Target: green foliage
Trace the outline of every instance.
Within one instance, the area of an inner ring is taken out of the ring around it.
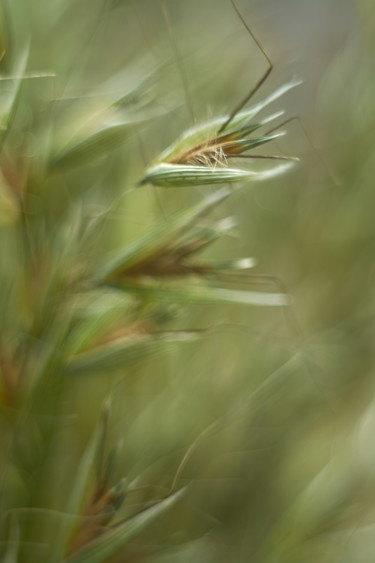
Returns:
[[[0,0],[0,433],[3,451],[0,462],[0,558],[7,563],[137,561],[159,563],[250,561],[269,563],[324,561],[370,563],[374,554],[373,459],[374,412],[372,283],[374,268],[373,190],[374,152],[371,142],[375,116],[373,97],[373,21],[370,2],[357,2],[362,35],[329,33],[330,64],[324,58],[319,91],[312,89],[314,66],[303,59],[303,82],[273,78],[228,122],[230,111],[264,72],[265,62],[229,1],[155,2],[151,0]],[[269,17],[264,42],[278,72],[290,56]],[[298,27],[318,33],[325,18],[300,20],[286,1],[287,37]],[[237,7],[258,34],[265,13],[239,0]],[[306,98],[309,139],[300,132],[293,103]],[[349,28],[360,27],[353,14],[347,17]],[[322,0],[328,23],[336,20]]]

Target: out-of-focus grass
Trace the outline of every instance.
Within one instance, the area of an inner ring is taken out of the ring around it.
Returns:
[[[93,483],[98,484],[98,460],[117,446],[116,461],[108,486],[126,483],[113,497],[128,493],[116,517],[120,522],[169,492],[189,486],[171,509],[161,513],[112,560],[161,562],[222,561],[371,563],[374,551],[374,348],[373,291],[375,236],[373,215],[375,162],[372,135],[375,123],[374,84],[374,12],[371,2],[240,2],[239,7],[276,66],[258,99],[297,73],[305,82],[283,102],[290,114],[300,113],[310,138],[306,137],[296,121],[288,126],[289,136],[275,145],[275,153],[298,155],[302,163],[287,176],[234,192],[225,204],[225,212],[238,218],[237,236],[222,239],[205,254],[210,260],[255,255],[259,263],[255,273],[279,276],[293,296],[293,317],[282,309],[252,308],[241,305],[134,302],[128,294],[100,296],[86,286],[114,252],[165,223],[165,217],[200,201],[210,188],[167,190],[136,186],[150,161],[194,123],[231,110],[263,71],[265,63],[227,1],[168,2],[169,31],[159,1],[7,1],[1,3],[0,41],[1,75],[17,77],[1,82],[2,138],[0,193],[1,335],[0,340],[2,387],[1,550],[6,561],[61,561],[65,534],[76,512],[90,507]],[[143,361],[122,363],[128,352],[115,356],[116,368],[74,373],[74,362],[62,369],[65,358],[105,343],[109,326],[112,340],[135,335],[139,346],[155,329],[164,333],[160,355],[145,354],[151,347],[140,347]],[[210,328],[202,337],[185,345],[168,346],[174,330]],[[106,522],[93,511],[94,528],[76,527],[76,546]],[[111,394],[110,416],[96,434],[101,407]],[[20,372],[24,379],[16,398],[12,385]]]

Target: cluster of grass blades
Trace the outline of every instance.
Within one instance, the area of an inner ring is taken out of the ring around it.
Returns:
[[[206,330],[163,330],[157,318],[172,304],[209,303],[239,303],[244,305],[287,306],[287,295],[235,289],[231,280],[254,265],[253,258],[212,261],[198,258],[200,253],[235,228],[233,217],[208,218],[233,193],[228,187],[204,196],[200,202],[169,217],[108,259],[108,219],[119,200],[115,189],[107,189],[114,182],[112,171],[124,154],[127,139],[134,136],[134,126],[155,118],[152,101],[156,70],[145,71],[140,61],[141,75],[129,80],[126,67],[100,79],[87,71],[89,66],[82,51],[71,71],[67,68],[75,46],[82,47],[83,35],[89,40],[102,19],[113,16],[106,3],[96,2],[85,22],[77,2],[47,4],[40,0],[31,8],[25,1],[2,2],[1,55],[1,178],[2,212],[1,322],[0,359],[3,441],[1,546],[3,561],[63,561],[67,563],[101,562],[124,548],[142,529],[161,515],[187,493],[176,476],[171,486],[157,495],[147,495],[133,508],[126,508],[127,500],[138,488],[137,479],[115,478],[120,470],[115,449],[107,455],[109,403],[105,405],[98,427],[75,462],[62,445],[72,431],[66,402],[77,379],[88,377],[86,396],[90,397],[90,377],[124,374],[135,365],[162,353],[171,343],[178,346],[201,339]],[[261,173],[230,168],[227,161],[275,138],[281,133],[266,133],[253,139],[248,136],[280,116],[281,112],[254,123],[254,116],[296,84],[291,82],[249,110],[238,110],[229,117],[222,117],[184,134],[162,157],[163,162],[147,170],[142,183],[174,187],[260,180],[284,171],[285,165]],[[69,28],[70,43],[65,54],[59,50],[70,17],[77,22]],[[75,463],[72,480],[64,481],[60,472],[70,471]],[[62,497],[56,485],[59,481],[64,492]]]
[[[100,563],[106,561],[190,562],[245,561],[251,551],[263,562],[312,560],[308,552],[309,534],[324,534],[359,483],[342,474],[338,489],[327,487],[331,468],[327,467],[301,491],[295,490],[292,504],[285,510],[285,498],[265,509],[272,496],[268,490],[285,440],[283,425],[293,426],[292,414],[302,405],[311,417],[311,378],[300,378],[301,362],[299,356],[275,352],[280,342],[266,338],[271,357],[260,359],[265,336],[228,321],[227,310],[263,312],[272,325],[278,310],[290,310],[290,297],[268,276],[252,276],[255,258],[217,251],[241,225],[227,211],[233,199],[244,194],[253,183],[281,176],[292,167],[297,159],[274,149],[258,154],[257,147],[274,146],[290,120],[278,108],[282,97],[300,83],[290,79],[257,102],[253,101],[273,68],[270,58],[259,44],[234,1],[225,2],[248,40],[258,46],[268,69],[233,110],[186,128],[176,139],[159,133],[170,119],[171,104],[159,99],[163,74],[170,62],[155,63],[152,38],[136,26],[138,5],[135,1],[80,0],[0,0],[0,433],[3,447],[0,463],[0,558],[6,563]],[[163,218],[148,195],[160,186],[176,203],[180,193],[194,193],[193,200]],[[158,133],[151,141],[160,156],[139,166],[139,134],[155,127]],[[167,6],[145,0],[151,18],[168,13]],[[267,465],[253,464],[252,452],[264,451]],[[367,435],[371,408],[357,426]],[[250,279],[264,283],[261,291],[249,290]],[[224,528],[234,547],[219,539]],[[246,519],[252,519],[247,552]],[[341,449],[343,459],[352,452],[353,444]],[[210,312],[207,317],[196,314],[197,309]],[[263,485],[245,491],[250,482]],[[253,378],[249,381],[249,354]],[[200,464],[197,451],[204,450]]]

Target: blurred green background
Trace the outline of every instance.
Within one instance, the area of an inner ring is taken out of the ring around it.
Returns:
[[[256,256],[256,273],[280,278],[293,298],[292,314],[281,309],[212,304],[151,307],[153,326],[167,330],[215,328],[201,339],[183,346],[176,345],[123,369],[53,382],[53,367],[24,407],[4,405],[0,422],[4,439],[2,545],[9,545],[9,515],[14,513],[22,540],[17,561],[53,560],[49,554],[65,499],[74,484],[77,464],[96,423],[103,400],[112,395],[107,443],[121,445],[113,480],[139,478],[139,489],[125,500],[121,515],[133,514],[144,501],[167,494],[186,451],[194,443],[194,449],[179,476],[178,487],[190,486],[178,503],[135,538],[110,561],[283,563],[304,562],[371,563],[375,554],[374,455],[375,413],[374,390],[374,305],[375,199],[374,98],[375,8],[370,0],[335,0],[237,0],[239,10],[274,63],[274,71],[255,97],[258,101],[295,75],[304,82],[273,106],[301,118],[287,125],[288,135],[273,145],[273,153],[298,156],[301,162],[284,176],[237,190],[214,215],[234,215],[238,221],[235,236],[223,238],[205,253],[208,258],[224,259]],[[19,0],[1,1],[0,47],[3,51],[1,74],[56,74],[24,80],[9,136],[1,155],[0,212],[2,345],[16,358],[21,346],[34,346],[37,340],[56,349],[65,316],[52,307],[49,322],[29,311],[42,311],[44,295],[37,293],[45,273],[26,279],[19,243],[20,212],[8,186],[28,186],[25,212],[32,237],[32,254],[46,257],[42,264],[49,272],[62,267],[67,278],[85,262],[94,273],[111,253],[141,236],[174,212],[198,201],[212,188],[135,188],[149,163],[191,125],[230,111],[265,71],[266,62],[227,0],[168,0],[164,5],[158,0]],[[109,208],[107,219],[85,247],[77,233],[79,217],[94,217]],[[4,109],[13,82],[1,81],[0,101]],[[27,364],[31,375],[46,361],[43,353]],[[29,42],[30,52],[26,68],[15,68]],[[124,313],[128,325],[140,315],[135,306]],[[257,289],[250,278],[240,282],[243,289]],[[28,434],[21,425],[27,419]]]

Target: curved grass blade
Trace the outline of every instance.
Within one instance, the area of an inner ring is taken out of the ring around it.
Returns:
[[[79,519],[80,512],[87,489],[88,482],[100,450],[103,446],[103,441],[108,420],[109,410],[109,406],[107,402],[103,408],[100,422],[97,428],[92,435],[81,457],[74,479],[72,489],[66,503],[65,511],[69,516],[63,520],[59,533],[55,539],[53,552],[54,556],[53,560],[61,560],[66,551],[70,536],[76,525]]]
[[[113,76],[105,83],[94,91],[83,98],[66,98],[68,102],[74,100],[79,106],[73,105],[70,115],[66,118],[64,123],[65,133],[62,140],[58,141],[50,160],[50,165],[73,167],[82,165],[105,155],[119,146],[125,139],[131,127],[138,123],[146,121],[156,116],[152,111],[145,112],[150,102],[149,88],[148,84],[154,76],[154,70],[142,78],[137,77],[129,88],[129,76],[123,72]]]
[[[9,540],[8,544],[2,559],[3,563],[19,563],[20,539],[19,526],[15,516],[12,515],[10,518],[9,527],[10,527]]]
[[[186,187],[227,183],[233,183],[243,181],[258,181],[268,179],[281,174],[289,170],[293,163],[289,162],[276,166],[268,170],[259,172],[221,166],[201,166],[161,163],[148,170],[145,177],[140,184],[145,184],[149,183],[161,187]]]
[[[148,299],[186,303],[202,303],[223,304],[236,303],[245,305],[268,306],[284,306],[289,305],[290,299],[288,295],[280,293],[273,293],[259,292],[244,290],[230,289],[208,285],[192,285],[188,286],[178,285],[174,285],[167,283],[161,284],[147,280],[145,284],[128,282],[120,283],[113,283],[112,286],[127,292],[130,292]]]
[[[175,242],[183,234],[189,231],[199,219],[206,215],[229,196],[231,192],[228,188],[224,188],[206,197],[196,205],[188,209],[180,212],[169,218],[167,222],[162,222],[153,230],[140,239],[129,245],[105,266],[102,269],[99,273],[98,278],[100,284],[112,279],[125,268],[129,269],[135,264],[143,261],[152,255],[157,253],[160,249]]]
[[[107,531],[74,554],[65,559],[63,563],[101,563],[124,546],[136,535],[139,533],[148,525],[176,503],[184,493],[186,488],[177,492],[160,501],[136,515],[118,524]]]
[[[0,101],[0,141],[3,142],[11,126],[12,121],[14,117],[21,87],[29,56],[30,46],[28,42],[14,66],[13,75],[14,73],[15,78],[9,82],[9,90]]]
[[[119,146],[123,141],[125,136],[133,122],[122,118],[119,118],[112,123],[104,123],[98,126],[97,130],[81,140],[76,142],[73,141],[58,154],[53,158],[51,164],[55,166],[73,167],[85,164],[89,161],[93,161]]]
[[[183,343],[195,341],[201,337],[202,332],[196,331],[177,331],[153,334],[146,334],[118,339],[115,343],[101,346],[89,352],[82,353],[72,358],[63,371],[67,375],[81,375],[114,371],[125,368],[135,362],[143,360],[147,356],[159,353],[165,344],[176,343]]]

